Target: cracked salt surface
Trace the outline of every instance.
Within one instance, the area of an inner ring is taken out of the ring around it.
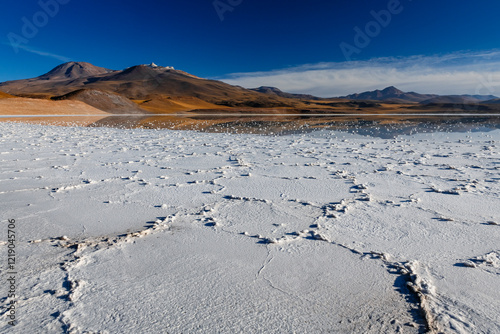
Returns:
[[[349,333],[492,333],[500,331],[500,287],[499,262],[500,181],[499,131],[470,134],[422,134],[385,140],[342,134],[343,140],[337,140],[334,130],[326,136],[298,135],[274,137],[167,131],[71,128],[1,123],[0,128],[0,203],[3,219],[15,218],[18,223],[19,284],[18,325],[10,329],[4,321],[0,330],[16,332],[108,333],[167,332],[176,333],[237,332],[314,333],[330,332]]]

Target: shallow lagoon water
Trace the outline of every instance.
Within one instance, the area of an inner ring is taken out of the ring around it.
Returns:
[[[233,115],[186,115],[164,116],[137,115],[91,116],[0,117],[0,121],[67,126],[104,127],[131,129],[139,128],[148,129],[161,129],[184,130],[214,133],[253,134],[266,135],[287,135],[305,133],[320,135],[336,131],[366,136],[386,139],[395,138],[402,135],[410,135],[419,133],[450,132],[487,132],[500,129],[500,115],[462,115],[452,116],[448,114],[438,115],[432,115],[286,115],[253,116]]]

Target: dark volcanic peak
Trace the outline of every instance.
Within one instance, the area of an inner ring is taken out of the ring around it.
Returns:
[[[381,90],[367,91],[362,93],[349,95],[343,98],[355,99],[372,100],[383,100],[385,99],[399,97],[405,93],[393,86],[391,86]]]
[[[261,86],[261,87],[250,89],[250,90],[261,93],[269,95],[273,95],[286,98],[299,99],[304,99],[315,100],[319,99],[318,97],[306,94],[296,94],[284,92],[278,88],[276,87],[265,86]]]
[[[278,94],[283,93],[279,88],[275,87],[266,86],[262,86],[257,88],[252,89],[252,90],[263,93],[270,94]]]
[[[353,94],[346,96],[340,98],[343,98],[357,100],[372,100],[379,101],[400,102],[404,103],[411,102],[419,102],[433,98],[438,95],[419,94],[414,92],[409,92],[407,93],[400,90],[393,86],[391,86],[381,90],[369,91],[357,94]]]
[[[38,79],[47,80],[58,80],[75,79],[106,74],[114,71],[104,68],[98,67],[86,62],[69,62],[60,65],[56,67],[49,72],[45,74],[38,77]]]
[[[479,103],[485,101],[496,99],[498,97],[491,95],[443,95],[443,96],[432,94],[421,94],[413,92],[404,92],[393,86],[391,86],[382,90],[378,90],[349,95],[341,98],[345,98],[355,100],[370,100],[402,103],[417,102],[423,104],[440,104],[447,103],[464,104]]]
[[[390,95],[399,96],[406,93],[400,90],[393,86],[391,86],[382,90],[381,93],[385,95]]]

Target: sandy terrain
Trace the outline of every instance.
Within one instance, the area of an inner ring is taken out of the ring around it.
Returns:
[[[445,113],[457,114],[468,113],[474,114],[489,113],[499,113],[494,104],[487,107],[478,105],[462,106],[422,106],[415,104],[368,103],[360,101],[356,102],[342,101],[296,101],[296,107],[251,108],[247,107],[230,107],[213,104],[194,97],[184,96],[177,96],[155,95],[150,98],[141,100],[134,99],[130,100],[118,94],[95,90],[88,90],[83,93],[75,92],[68,95],[68,99],[51,101],[49,96],[42,98],[13,97],[7,94],[0,95],[0,115],[68,115],[91,114],[141,114],[221,114],[310,114],[371,114],[375,115],[394,114]],[[92,96],[86,96],[85,93],[92,94]]]
[[[10,98],[14,97],[12,95],[5,93],[1,91],[0,92],[0,99]]]
[[[144,100],[134,100],[141,108],[150,112],[162,114],[163,113],[175,113],[186,112],[191,110],[202,109],[215,109],[228,110],[232,108],[218,106],[193,97],[177,97],[163,96],[155,96],[152,98]]]
[[[81,115],[96,114],[109,115],[105,112],[90,106],[80,101],[55,101],[40,99],[18,98],[9,98],[7,99],[0,99],[0,115]]]

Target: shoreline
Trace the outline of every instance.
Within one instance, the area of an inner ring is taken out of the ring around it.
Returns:
[[[487,116],[496,117],[500,117],[500,113],[351,113],[334,113],[328,114],[324,113],[316,114],[312,113],[268,114],[262,114],[258,113],[254,114],[244,113],[225,113],[221,114],[215,113],[183,113],[161,114],[109,114],[83,114],[79,115],[69,114],[37,115],[0,115],[0,118],[18,118],[41,117],[87,117],[91,116],[122,117],[177,117],[182,116],[186,117],[199,116],[211,116],[232,117],[236,116],[247,117],[278,117],[301,116],[328,117],[347,117],[351,116],[355,117],[360,116],[380,117],[387,116],[455,116],[459,117],[464,116],[475,116],[482,117]]]

